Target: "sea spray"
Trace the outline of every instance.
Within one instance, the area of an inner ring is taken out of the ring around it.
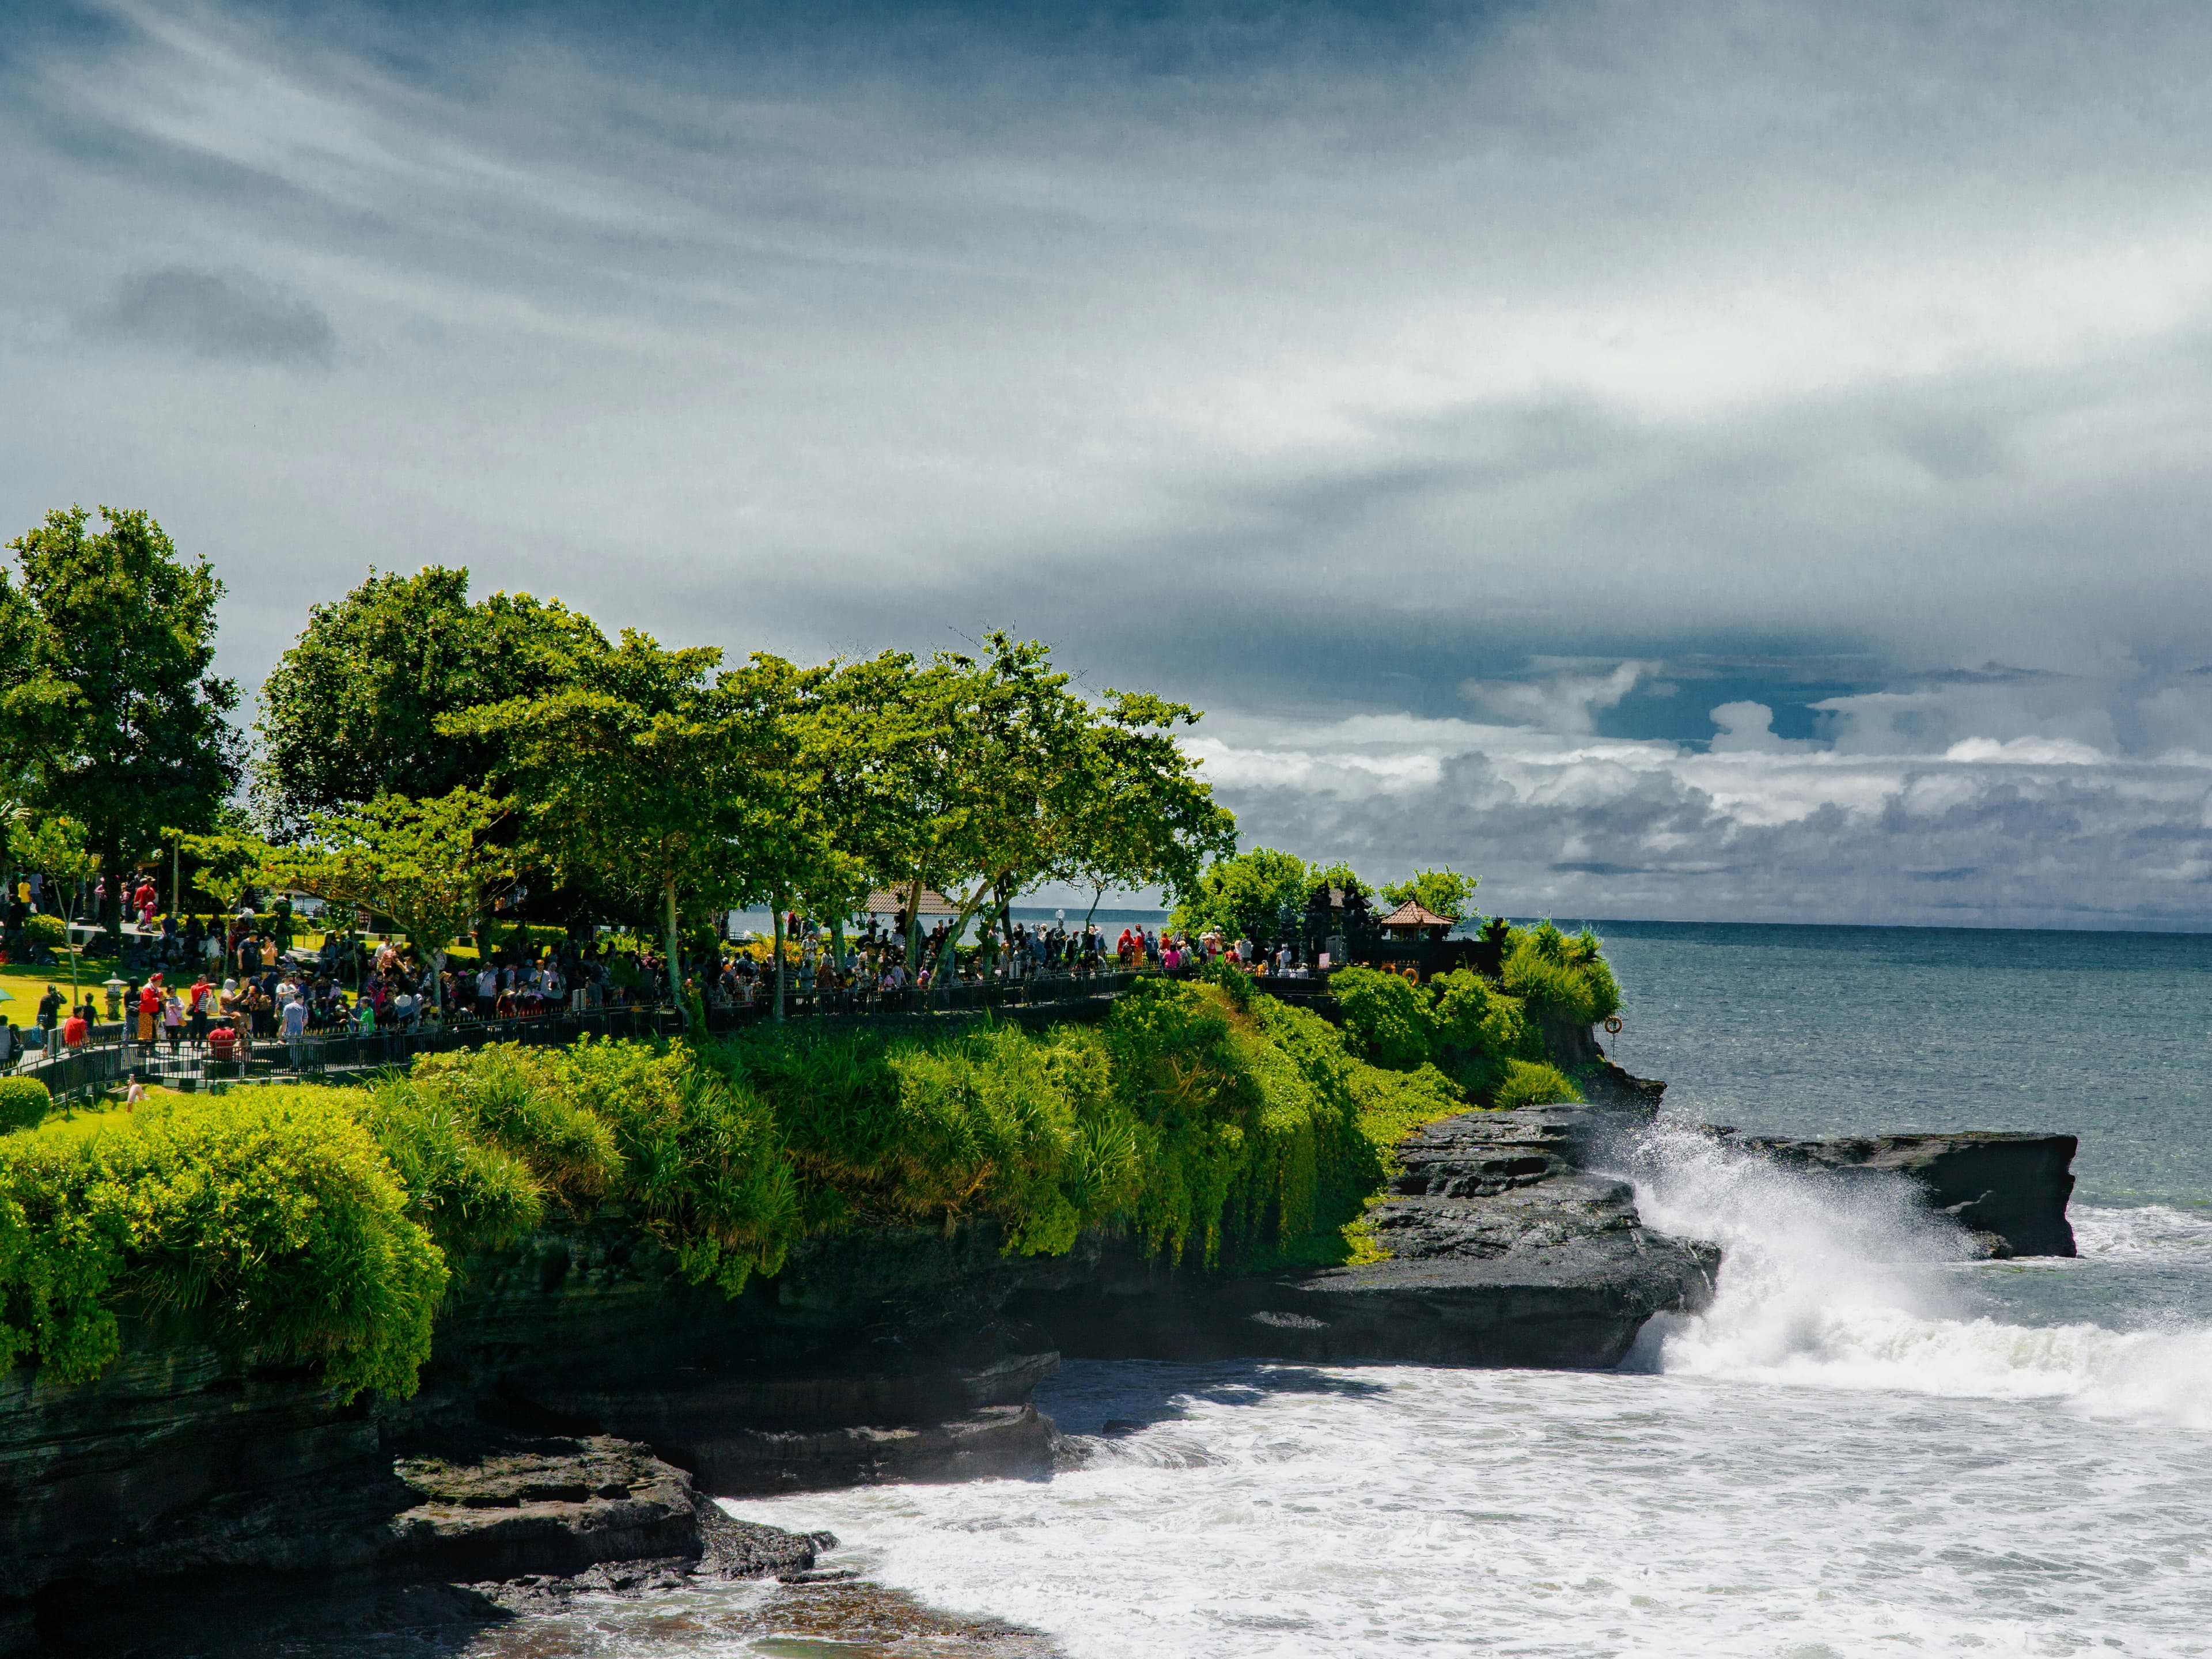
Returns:
[[[1645,1327],[1623,1369],[1770,1383],[2005,1399],[2057,1396],[2094,1415],[2145,1415],[2191,1428],[2212,1427],[2212,1333],[2202,1329],[2119,1331],[2093,1323],[2024,1324],[1970,1315],[1956,1267],[1974,1254],[1960,1228],[1923,1210],[1905,1181],[1785,1168],[1712,1135],[1679,1126],[1658,1125],[1625,1150],[1642,1216],[1658,1230],[1720,1242],[1726,1252],[1711,1306],[1699,1316],[1660,1316]],[[2212,1237],[2179,1212],[2132,1224],[2095,1218],[2085,1224],[2085,1253],[2186,1249]]]

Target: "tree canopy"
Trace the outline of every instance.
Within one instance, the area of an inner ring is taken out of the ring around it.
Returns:
[[[1170,926],[1191,936],[1216,929],[1229,938],[1272,941],[1297,932],[1315,878],[1305,861],[1295,854],[1261,848],[1218,859],[1180,890]]]
[[[20,562],[20,589],[0,573],[0,730],[10,764],[35,808],[78,818],[106,870],[118,872],[160,841],[163,825],[203,828],[239,781],[240,738],[226,719],[239,702],[234,682],[212,674],[217,605],[225,589],[205,558],[188,562],[148,513],[101,507],[102,529],[82,507],[49,512],[43,524],[7,544]]]
[[[1479,880],[1447,868],[1418,871],[1406,881],[1382,884],[1379,893],[1393,908],[1411,902],[1455,924],[1464,919]]]
[[[591,665],[589,682],[532,699],[515,699],[441,717],[439,730],[462,738],[495,739],[501,750],[497,776],[520,804],[527,849],[557,873],[579,869],[660,902],[665,931],[672,992],[681,1003],[678,942],[681,909],[692,903],[711,908],[762,896],[805,876],[810,848],[789,808],[793,783],[791,714],[802,676],[788,664],[768,656],[709,681],[721,658],[715,648],[665,649],[648,635],[625,629],[619,646]]]
[[[608,652],[607,641],[590,619],[559,603],[501,592],[471,604],[466,569],[426,566],[412,575],[376,572],[340,600],[312,607],[307,625],[263,685],[254,794],[258,812],[281,837],[300,833],[320,813],[347,808],[384,794],[436,799],[463,785],[477,786],[497,771],[506,732],[495,726],[466,732],[439,730],[438,718],[483,706],[538,698],[580,683],[587,665]]]
[[[331,902],[366,908],[389,916],[427,963],[457,935],[473,927],[483,912],[488,888],[511,868],[511,855],[489,834],[506,811],[503,803],[463,785],[441,797],[418,800],[387,794],[321,823],[313,840],[271,853],[266,867],[277,880]]]

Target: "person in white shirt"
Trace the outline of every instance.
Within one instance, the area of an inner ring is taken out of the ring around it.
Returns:
[[[306,1003],[295,984],[282,1009],[282,1031],[287,1043],[293,1070],[297,1073],[302,1067],[307,1015]]]
[[[487,963],[479,972],[477,980],[477,1012],[480,1018],[488,1021],[494,1017],[499,989],[499,976],[497,971]]]

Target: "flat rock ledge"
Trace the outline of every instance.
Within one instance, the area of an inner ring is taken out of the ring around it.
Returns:
[[[799,1534],[733,1518],[694,1487],[690,1476],[635,1443],[599,1436],[512,1443],[457,1457],[413,1456],[394,1462],[391,1490],[416,1501],[385,1520],[323,1537],[324,1571],[227,1571],[215,1564],[191,1575],[125,1588],[77,1580],[50,1588],[16,1638],[21,1650],[134,1659],[192,1659],[279,1654],[364,1628],[457,1641],[476,1628],[564,1607],[579,1594],[640,1595],[706,1582],[771,1577],[802,1582],[836,1540],[830,1534]],[[146,1597],[160,1601],[161,1620],[145,1619]],[[342,1518],[325,1512],[315,1519],[326,1526]]]
[[[1015,1311],[1048,1329],[1069,1356],[1196,1360],[1243,1357],[1326,1363],[1370,1360],[1459,1365],[1608,1370],[1625,1357],[1644,1322],[1657,1311],[1699,1311],[1711,1304],[1719,1248],[1656,1232],[1641,1224],[1630,1185],[1581,1167],[1595,1151],[1632,1130],[1642,1115],[1613,1108],[1532,1107],[1464,1114],[1434,1123],[1401,1144],[1391,1193],[1370,1215],[1389,1260],[1355,1267],[1247,1276],[1158,1269],[1130,1253],[1103,1258],[1085,1276],[1018,1297]]]

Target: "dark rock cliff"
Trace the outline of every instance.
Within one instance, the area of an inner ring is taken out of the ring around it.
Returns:
[[[1850,1178],[1909,1180],[1920,1188],[1929,1208],[1959,1221],[1991,1256],[2074,1256],[2076,1245],[2065,1212],[2075,1182],[2069,1166],[2079,1145],[2074,1135],[1990,1132],[1899,1134],[1820,1139],[1737,1136],[1729,1129],[1715,1131],[1735,1144],[1794,1166],[1828,1170]]]
[[[1661,1310],[1697,1310],[1708,1304],[1720,1253],[1712,1246],[1657,1234],[1642,1226],[1626,1183],[1587,1173],[1582,1161],[1633,1120],[1601,1108],[1528,1107],[1508,1112],[1473,1112],[1431,1125],[1401,1145],[1401,1171],[1370,1221],[1390,1259],[1359,1266],[1254,1275],[1209,1274],[1151,1264],[1128,1246],[1100,1246],[1065,1263],[1042,1266],[1008,1310],[1051,1333],[1060,1351],[1074,1357],[1189,1359],[1249,1357],[1316,1361],[1374,1360],[1447,1364],[1601,1369],[1618,1364],[1646,1318]]]

